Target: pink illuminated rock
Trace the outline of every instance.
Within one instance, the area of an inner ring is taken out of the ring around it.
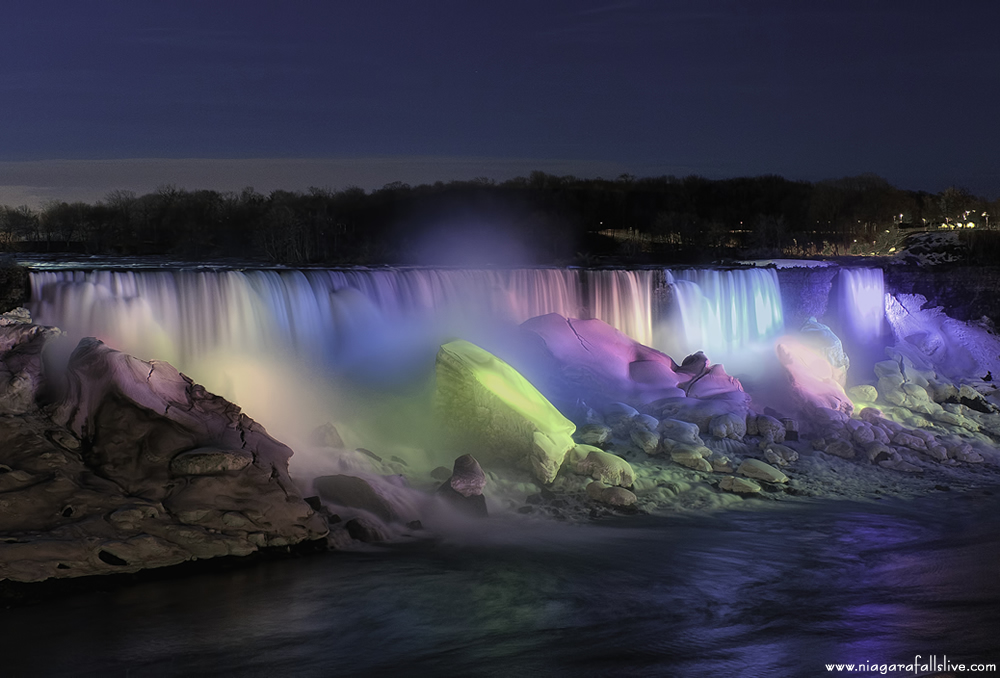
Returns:
[[[641,344],[600,320],[594,319],[584,320],[568,319],[556,313],[528,319],[520,326],[540,343],[548,363],[555,365],[555,379],[557,390],[583,398],[595,406],[617,401],[639,406],[667,398],[707,398],[742,391],[740,382],[727,374],[721,365],[709,365],[708,358],[701,352],[688,356],[680,366],[666,354]]]
[[[853,404],[842,386],[843,370],[830,364],[826,357],[793,336],[784,336],[776,343],[776,351],[779,361],[789,377],[793,393],[808,413],[823,408],[838,411],[849,415],[853,410]]]

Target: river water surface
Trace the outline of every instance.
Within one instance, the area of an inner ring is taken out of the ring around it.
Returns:
[[[974,494],[944,492],[919,500],[859,504],[827,501],[689,517],[637,517],[579,526],[496,519],[484,521],[476,536],[359,553],[333,553],[80,594],[4,610],[0,624],[3,676],[611,676],[733,676],[914,675],[890,671],[827,672],[826,663],[911,664],[915,655],[947,657],[949,662],[1000,662],[1000,500],[981,489]]]

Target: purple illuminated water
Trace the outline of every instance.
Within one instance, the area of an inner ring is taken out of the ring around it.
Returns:
[[[85,594],[8,611],[0,619],[5,676],[524,676],[683,676],[691,678],[803,678],[827,675],[913,676],[905,671],[827,673],[826,662],[909,663],[916,654],[966,662],[1000,662],[995,628],[1000,627],[1000,582],[994,572],[1000,553],[997,497],[959,498],[942,495],[916,503],[853,504],[838,502],[756,511],[735,511],[715,516],[633,519],[611,527],[516,527],[493,523],[476,542],[378,550],[368,554],[336,553]]]

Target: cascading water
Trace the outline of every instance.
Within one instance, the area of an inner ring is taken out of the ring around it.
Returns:
[[[883,270],[877,268],[851,269],[840,269],[840,286],[841,320],[845,327],[845,331],[849,333],[856,339],[863,342],[876,342],[882,337],[885,321],[885,311]]]
[[[626,270],[538,269],[486,270],[388,269],[212,271],[33,271],[32,314],[38,322],[62,327],[74,339],[94,335],[112,346],[143,358],[168,361],[212,390],[255,412],[272,412],[278,403],[288,403],[288,418],[312,418],[314,424],[329,417],[323,406],[329,402],[331,374],[357,375],[355,390],[376,383],[395,384],[408,374],[425,374],[440,343],[459,336],[493,350],[502,346],[510,327],[534,316],[555,312],[567,317],[598,317],[640,342],[660,348],[680,362],[687,354],[703,349],[713,362],[734,361],[739,352],[776,335],[782,327],[780,295],[774,270],[694,271]],[[672,281],[676,311],[661,308],[660,290]]]
[[[677,359],[701,350],[714,362],[723,362],[731,372],[752,368],[753,359],[748,356],[759,350],[770,350],[770,341],[783,331],[783,313],[777,274],[774,269],[750,269],[728,270],[692,269],[672,272],[674,305],[658,328],[656,346]]]
[[[886,327],[884,279],[882,268],[844,268],[839,271],[837,283],[837,331],[854,368],[853,375],[869,374],[875,362],[884,359],[885,331]]]

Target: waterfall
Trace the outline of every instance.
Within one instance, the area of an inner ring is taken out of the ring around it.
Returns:
[[[658,328],[656,345],[677,360],[698,350],[704,351],[713,362],[724,362],[731,371],[736,367],[749,367],[742,358],[759,350],[770,350],[770,341],[783,331],[782,301],[775,269],[744,269],[730,270],[690,269],[671,272],[674,302]]]
[[[877,268],[853,269],[840,269],[840,316],[846,333],[852,338],[861,343],[873,343],[880,339],[883,333],[885,318],[884,283],[882,270]]]
[[[357,268],[340,270],[268,270],[32,271],[32,313],[38,322],[63,327],[74,338],[94,335],[112,346],[144,358],[166,360],[189,372],[206,361],[265,356],[288,359],[296,357],[309,364],[338,369],[392,351],[401,352],[418,337],[431,344],[455,335],[489,342],[489,335],[503,324],[508,326],[545,313],[600,318],[642,343],[660,348],[678,360],[700,349],[717,362],[748,345],[771,338],[781,329],[781,305],[775,270],[646,270]],[[664,288],[673,289],[673,309],[661,299]]]
[[[288,437],[293,426],[315,425],[329,418],[329,403],[338,398],[338,408],[368,388],[421,382],[440,344],[460,336],[502,356],[515,325],[537,315],[557,313],[567,317],[599,318],[644,344],[660,348],[680,362],[688,354],[703,349],[713,362],[724,361],[732,372],[737,351],[775,335],[781,327],[780,295],[774,270],[681,271],[674,274],[661,270],[355,268],[339,270],[33,270],[31,311],[36,322],[60,327],[74,340],[93,335],[113,347],[145,359],[166,360],[211,390],[256,413],[266,413],[269,430]],[[373,399],[402,422],[389,391],[381,391],[364,406],[371,408]]]

